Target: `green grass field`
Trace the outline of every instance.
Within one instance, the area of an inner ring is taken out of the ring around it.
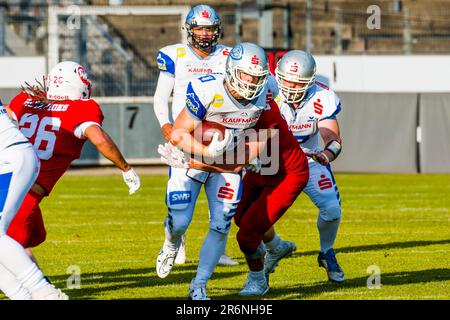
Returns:
[[[264,299],[450,299],[450,175],[391,175],[337,174],[336,179],[340,189],[343,208],[343,217],[335,248],[338,253],[337,257],[346,275],[346,282],[340,286],[326,281],[326,272],[317,266],[318,236],[316,225],[317,211],[306,196],[302,195],[276,226],[278,233],[284,238],[295,242],[298,249],[293,256],[282,261],[270,280],[271,289]],[[189,282],[195,274],[200,247],[208,228],[208,215],[206,199],[202,191],[191,226],[187,233],[187,264],[175,267],[166,279],[158,278],[155,271],[156,257],[164,239],[163,222],[166,212],[164,201],[166,176],[142,175],[142,190],[130,197],[120,175],[104,176],[66,176],[58,183],[51,197],[43,201],[42,206],[48,233],[46,242],[34,251],[42,268],[52,281],[73,299],[186,299]],[[239,299],[238,293],[247,277],[247,269],[235,238],[237,227],[233,225],[227,247],[228,254],[240,262],[239,266],[232,267],[218,266],[208,285],[208,293],[212,299]],[[367,267],[377,265],[381,271],[381,289],[367,289]],[[69,266],[78,266],[81,272],[81,289],[66,289]]]

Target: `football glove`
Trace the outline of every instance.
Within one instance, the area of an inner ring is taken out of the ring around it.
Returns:
[[[184,152],[179,149],[171,144],[166,142],[163,146],[161,143],[158,147],[158,153],[159,153],[161,157],[160,156],[161,161],[168,165],[172,167],[179,168],[188,168],[188,162],[186,159]]]
[[[223,140],[219,140],[219,138],[220,134],[218,132],[214,133],[211,142],[206,149],[207,149],[207,154],[204,155],[209,157],[214,158],[222,154],[227,150],[232,148],[230,147],[234,146],[234,130],[230,129],[226,129],[225,131]]]
[[[129,188],[129,194],[131,195],[135,193],[140,187],[140,179],[136,172],[135,172],[133,168],[131,168],[131,169],[125,172],[124,170],[122,173],[124,182],[126,183]]]
[[[261,160],[260,161],[259,157],[257,157],[255,158],[249,162],[249,163],[246,167],[250,170],[256,173],[260,173],[262,165]]]

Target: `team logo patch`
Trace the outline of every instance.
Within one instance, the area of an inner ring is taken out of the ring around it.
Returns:
[[[177,48],[177,57],[179,57],[180,58],[185,56],[186,54],[186,50],[184,48],[180,47],[181,48]]]
[[[215,108],[220,108],[224,104],[224,100],[223,96],[219,94],[215,94],[213,98],[212,106]]]
[[[209,18],[210,17],[210,13],[206,10],[203,10],[201,14],[203,18]]]
[[[86,70],[81,66],[79,66],[77,70],[77,73],[80,78],[80,79],[85,85],[89,86],[90,84],[89,80],[88,79],[88,75]]]
[[[169,200],[171,205],[183,204],[190,203],[191,201],[191,191],[174,191],[169,193]]]
[[[199,110],[200,104],[200,102],[195,94],[196,93],[187,93],[186,96],[186,106],[195,114],[197,114]]]
[[[166,63],[166,62],[162,56],[161,54],[162,53],[158,54],[157,60],[157,64],[159,69],[165,71],[167,70]]]
[[[243,48],[241,44],[238,45],[232,49],[230,53],[230,57],[234,60],[241,60],[243,56]]]
[[[230,200],[233,198],[235,191],[234,189],[228,187],[232,186],[231,185],[230,183],[226,183],[224,187],[219,188],[219,191],[217,197],[220,198]]]

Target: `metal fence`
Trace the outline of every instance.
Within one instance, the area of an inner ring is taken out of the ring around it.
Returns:
[[[319,54],[450,54],[450,7],[443,1],[436,0],[407,2],[390,0],[379,1],[307,0],[298,1],[260,0],[246,2],[236,1],[217,1],[210,1],[221,15],[224,28],[222,43],[232,45],[239,41],[249,41],[258,43],[268,49],[303,49]],[[63,59],[73,59],[85,65],[94,78],[94,94],[101,96],[127,96],[153,95],[157,80],[156,55],[158,48],[180,41],[180,27],[179,18],[168,15],[138,17],[134,16],[93,15],[78,18],[80,28],[68,28],[70,15],[58,17],[58,27],[60,40],[59,57]],[[48,32],[48,6],[54,4],[78,4],[85,5],[107,4],[108,1],[83,0],[75,1],[41,0],[11,0],[0,2],[0,56],[22,56],[49,55]],[[123,0],[124,5],[160,5],[168,1]],[[193,5],[198,2],[173,0],[171,4]]]

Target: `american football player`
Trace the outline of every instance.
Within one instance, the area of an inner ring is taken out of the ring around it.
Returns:
[[[189,82],[200,76],[218,72],[224,73],[226,60],[231,48],[218,44],[222,31],[222,27],[220,17],[214,9],[207,5],[197,5],[190,10],[186,18],[185,27],[187,34],[188,44],[176,44],[167,46],[159,50],[157,59],[158,67],[160,71],[156,90],[154,96],[154,110],[161,127],[163,137],[169,142],[173,123],[185,105],[185,99],[186,89]],[[167,184],[189,184],[191,179],[183,173],[172,172]],[[184,234],[175,260],[175,264],[184,264],[186,259],[185,235]],[[228,265],[235,265],[239,264],[224,253],[219,260],[219,264]],[[172,111],[169,115],[169,100],[173,90]],[[195,204],[197,198],[191,197],[189,201]]]
[[[39,160],[31,144],[19,130],[8,115],[6,110],[0,102],[0,290],[8,297],[15,300],[68,300],[67,296],[49,282],[36,264],[28,255],[25,250],[20,244],[6,233],[9,225],[14,218],[24,198],[38,175],[40,167]]]
[[[208,74],[192,81],[187,86],[185,106],[173,125],[170,142],[185,152],[199,157],[212,159],[235,147],[235,137],[242,137],[244,130],[255,126],[266,105],[266,96],[269,89],[278,91],[273,77],[269,80],[267,57],[263,49],[253,43],[241,43],[232,48],[226,62],[226,74]],[[157,273],[163,278],[170,273],[183,235],[191,222],[194,208],[193,204],[189,199],[196,198],[203,183],[207,195],[210,213],[210,224],[208,234],[202,245],[196,277],[191,281],[188,298],[196,300],[207,300],[206,285],[218,262],[222,251],[226,244],[232,218],[236,211],[242,192],[241,172],[226,172],[222,173],[200,170],[190,174],[189,169],[172,167],[171,174],[178,171],[178,176],[189,174],[193,179],[187,183],[169,184],[167,199],[169,213],[165,223],[166,238],[157,260]],[[190,135],[203,120],[215,122],[226,127],[224,137],[221,141],[218,134],[214,135],[211,142],[207,147]]]
[[[341,201],[337,185],[332,172],[330,163],[336,159],[341,152],[342,144],[337,116],[341,110],[341,105],[339,97],[325,85],[315,80],[316,68],[315,60],[311,54],[300,50],[293,50],[288,52],[279,60],[275,71],[278,85],[280,90],[279,95],[275,99],[285,120],[301,147],[309,158],[310,179],[304,191],[310,198],[319,210],[317,220],[320,242],[320,251],[318,255],[318,265],[325,268],[329,280],[341,284],[344,280],[344,274],[337,260],[333,247],[341,220]],[[272,273],[278,261],[283,257],[291,253],[295,246],[290,241],[281,241],[277,234],[274,241],[279,245],[273,250],[267,250],[266,263],[266,271]],[[324,148],[319,147],[319,138],[323,140]]]
[[[64,61],[53,67],[47,77],[44,85],[29,85],[10,102],[9,109],[12,115],[17,121],[21,131],[33,146],[41,163],[41,169],[35,182],[27,194],[18,212],[8,228],[7,234],[26,248],[36,247],[46,239],[46,233],[39,205],[43,198],[49,196],[56,183],[70,166],[73,160],[79,158],[84,143],[88,140],[97,148],[100,153],[122,171],[123,178],[129,189],[130,194],[136,193],[140,186],[140,181],[139,177],[123,156],[111,138],[102,128],[103,116],[100,106],[91,98],[91,83],[84,68],[77,63],[70,61]],[[31,256],[31,250],[27,250]]]

